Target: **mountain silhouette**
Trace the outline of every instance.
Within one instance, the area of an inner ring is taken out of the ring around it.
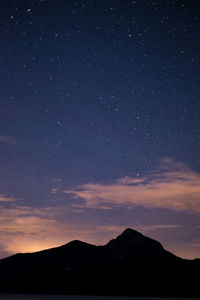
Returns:
[[[178,257],[163,248],[161,244],[157,241],[147,237],[137,231],[128,228],[120,235],[103,246],[97,246],[76,240],[59,247],[33,253],[17,254],[0,260],[0,293],[39,293],[72,294],[117,295],[152,296],[183,296],[200,297],[199,284],[200,259],[190,260],[186,260]]]

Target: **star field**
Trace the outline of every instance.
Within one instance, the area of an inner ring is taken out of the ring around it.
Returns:
[[[200,4],[198,0],[166,1],[139,0],[135,1],[108,0],[104,1],[46,0],[2,0],[0,14],[0,76],[1,80],[0,99],[0,194],[0,232],[3,236],[0,246],[1,257],[17,251],[33,251],[63,243],[75,237],[93,242],[100,243],[125,227],[130,226],[157,238],[177,254],[189,257],[200,256],[199,237],[200,230],[198,185],[200,176],[200,92],[199,88],[200,68]],[[120,184],[121,201],[115,199],[114,188],[123,179],[130,180],[129,184],[138,188],[127,194]],[[144,190],[149,194],[156,187],[156,203],[146,200]],[[172,195],[166,192],[172,188],[177,191]],[[15,221],[11,227],[8,223],[11,217]],[[35,237],[29,249],[31,234]],[[106,186],[110,188],[110,194],[105,194]],[[157,197],[164,190],[167,196]],[[165,190],[161,182],[170,185]],[[40,229],[35,228],[35,223],[41,224]],[[15,248],[15,241],[23,247]],[[163,205],[163,201],[169,201],[170,205]],[[43,227],[44,235],[39,234]],[[146,185],[152,186],[146,191]],[[23,226],[18,228],[20,221]]]

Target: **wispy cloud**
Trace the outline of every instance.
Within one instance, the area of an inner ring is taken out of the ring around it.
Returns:
[[[16,145],[20,143],[15,137],[6,135],[0,135],[0,143],[11,145]]]
[[[79,239],[90,243],[99,244],[105,244],[112,238],[119,234],[127,227],[126,224],[122,225],[104,225],[90,222],[86,223],[67,222],[60,219],[66,207],[58,207],[36,208],[34,209],[30,207],[15,205],[9,208],[2,205],[0,207],[0,256],[7,256],[14,253],[23,252],[32,252],[53,247],[55,247],[75,239]],[[134,226],[134,228],[140,231],[147,232],[153,231],[159,229],[173,229],[178,227],[180,225],[167,225],[157,224],[155,225]]]
[[[189,244],[189,246],[194,247],[200,247],[200,239],[197,239],[192,242],[194,243]]]
[[[0,257],[19,252],[32,252],[61,245],[75,239],[83,240],[90,243],[99,244],[104,244],[120,233],[127,227],[131,227],[157,239],[165,242],[165,245],[171,245],[171,250],[175,249],[185,257],[190,256],[190,257],[199,256],[199,239],[193,243],[195,236],[198,238],[199,228],[198,216],[200,212],[200,175],[183,164],[174,161],[168,158],[162,159],[160,167],[146,176],[138,178],[122,178],[113,182],[108,184],[98,183],[97,184],[91,183],[85,184],[66,191],[60,179],[53,182],[53,197],[58,197],[64,192],[68,193],[70,201],[57,203],[53,206],[36,208],[22,205],[23,202],[11,196],[0,194]],[[155,211],[162,211],[164,218],[153,219],[143,215],[144,211],[156,212],[153,210],[146,210],[146,208],[156,208],[163,208]],[[186,228],[182,218],[176,218],[181,215],[189,215],[196,218],[192,227]],[[119,212],[120,219],[112,218],[112,210],[119,207],[123,210],[116,210],[117,214]],[[185,233],[188,230],[194,233],[189,240]],[[106,210],[106,218],[100,215],[98,210]],[[138,210],[137,216],[133,214],[136,207],[143,207]],[[73,218],[73,214],[76,214],[76,218]],[[174,240],[170,242],[172,235]],[[72,196],[77,199],[72,200]],[[194,247],[189,246],[191,243]]]
[[[34,208],[26,206],[16,205],[12,205],[10,208],[0,205],[0,257],[20,252],[33,252],[61,245],[75,239],[83,240],[88,242],[98,244],[102,242],[101,237],[99,240],[99,234],[111,233],[113,231],[108,228],[99,226],[101,225],[82,221],[81,223],[71,222],[63,219],[62,217],[66,212],[67,208],[62,206],[41,208]],[[125,226],[120,228],[124,230]]]
[[[106,244],[110,239],[114,238],[124,230],[127,226],[126,220],[122,221],[120,225],[110,222],[92,221],[87,219],[77,222],[77,220],[71,221],[66,217],[68,208],[62,206],[38,208],[34,208],[11,203],[8,208],[6,204],[1,203],[0,208],[0,258],[19,252],[32,252],[54,247],[64,244],[72,240],[77,239],[85,241],[94,244]],[[171,234],[176,232],[178,230],[184,230],[180,224],[141,224],[134,224],[129,226],[147,235],[162,241],[161,237],[163,238],[167,232]],[[176,247],[171,247],[171,251],[175,251]],[[165,241],[165,245],[170,246],[170,244]],[[187,257],[187,251],[182,255]],[[192,257],[196,256],[192,251],[191,256]],[[181,253],[183,247],[178,251]],[[184,249],[189,248],[184,245]],[[198,254],[198,249],[196,251]]]
[[[150,207],[164,208],[176,211],[186,211],[196,213],[200,213],[200,174],[190,169],[184,164],[176,162],[169,158],[163,158],[161,161],[160,167],[155,171],[142,178],[122,178],[110,184],[90,183],[79,186],[77,186],[73,189],[65,191],[67,193],[72,193],[75,198],[81,198],[84,202],[85,206],[89,208],[96,208],[107,209],[122,206],[129,209],[133,209],[135,206]]]
[[[70,232],[70,228],[68,229],[67,225],[63,223],[56,220],[56,219],[64,210],[64,208],[53,207],[41,208],[35,208],[17,205],[12,205],[14,206],[8,208],[2,205],[0,207],[0,234],[1,238],[0,243],[0,252],[6,253],[6,255],[18,252],[29,252],[38,251],[42,249],[58,246],[58,245],[63,243],[66,237],[68,232]]]
[[[4,195],[5,194],[0,194],[0,202],[14,202],[20,200],[20,199],[10,196]]]

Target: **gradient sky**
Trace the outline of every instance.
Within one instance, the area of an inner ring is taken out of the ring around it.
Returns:
[[[1,0],[0,15],[0,258],[18,252],[35,251],[64,244],[73,239],[80,239],[91,243],[104,244],[127,227],[131,227],[159,241],[168,249],[178,255],[189,258],[200,257],[200,68],[200,0],[159,0],[81,0]]]

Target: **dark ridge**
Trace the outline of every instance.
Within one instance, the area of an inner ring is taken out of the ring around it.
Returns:
[[[103,246],[97,246],[76,240],[70,242],[62,246],[34,253],[18,254],[0,260],[0,293],[37,293],[56,294],[111,295],[141,296],[192,297],[200,297],[199,283],[198,276],[200,269],[200,259],[190,260],[185,260],[180,258],[165,250],[159,242],[147,237],[133,229],[127,228],[123,233]]]
[[[77,247],[83,247],[96,246],[79,240],[74,240],[72,241],[71,241],[63,246],[63,247],[67,247],[66,246],[68,247],[70,246]]]
[[[139,236],[139,237],[143,236],[143,234],[133,229],[129,228],[125,229],[122,233],[123,234],[120,234],[117,238],[124,236],[126,237],[133,236]]]

